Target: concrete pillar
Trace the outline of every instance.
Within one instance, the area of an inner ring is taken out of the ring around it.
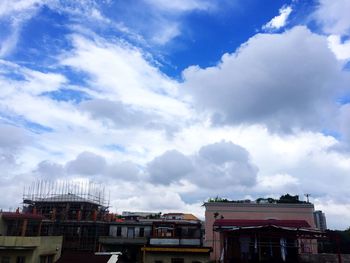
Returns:
[[[23,222],[21,230],[21,235],[22,237],[25,236],[26,231],[28,222],[28,219],[24,219]]]

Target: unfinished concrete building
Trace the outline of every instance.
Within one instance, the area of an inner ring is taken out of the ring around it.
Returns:
[[[98,237],[107,235],[109,230],[108,224],[111,220],[112,216],[108,211],[108,204],[105,199],[104,189],[100,186],[90,183],[86,183],[58,182],[54,183],[41,181],[34,184],[25,191],[23,198],[24,205],[23,212],[27,214],[39,215],[43,217],[41,225],[41,236],[63,236],[63,250],[73,250],[98,251]]]

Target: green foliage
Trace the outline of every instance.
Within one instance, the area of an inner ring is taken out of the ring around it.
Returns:
[[[256,203],[277,203],[277,200],[273,198],[258,198],[257,200],[256,198]]]
[[[226,198],[222,198],[218,196],[214,197],[216,198],[210,198],[206,201],[209,202],[231,202]]]
[[[304,202],[299,200],[299,196],[297,195],[293,196],[287,193],[287,194],[281,196],[279,200],[277,200],[277,203],[306,203]]]
[[[294,196],[287,193],[288,194],[282,195],[279,199],[269,198],[260,198],[256,199],[256,202],[259,203],[270,203],[272,204],[277,203],[296,204],[307,203],[307,202],[299,200],[299,196],[297,195]]]
[[[288,194],[283,195],[278,199],[270,198],[272,197],[264,198],[260,198],[256,199],[256,203],[265,203],[274,204],[278,203],[293,204],[298,204],[307,203],[307,202],[298,200],[300,199],[298,195],[294,195],[294,196],[287,193]],[[222,202],[241,203],[250,203],[250,200],[230,200],[226,198],[222,198],[222,197],[217,196],[213,198],[209,198],[206,202],[210,203],[213,202]]]

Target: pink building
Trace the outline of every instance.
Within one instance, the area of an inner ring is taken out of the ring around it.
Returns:
[[[211,260],[221,260],[225,262],[232,262],[229,260],[236,260],[233,262],[260,262],[264,260],[269,260],[267,256],[273,256],[280,258],[282,262],[286,260],[286,253],[289,252],[288,257],[296,256],[300,253],[317,253],[317,248],[316,235],[321,233],[316,228],[313,215],[314,209],[314,205],[310,203],[298,203],[294,204],[278,203],[257,203],[248,201],[242,202],[208,202],[204,204],[205,208],[205,240],[204,245],[214,248],[211,254]]]

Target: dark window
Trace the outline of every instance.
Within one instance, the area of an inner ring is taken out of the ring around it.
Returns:
[[[52,255],[46,255],[44,256],[40,256],[40,263],[53,263],[53,260],[54,256]]]
[[[135,230],[134,227],[128,227],[127,230],[127,238],[134,238],[134,234]]]
[[[159,260],[155,260],[154,263],[163,263],[163,261]]]
[[[143,227],[139,229],[139,237],[144,237],[144,228]]]
[[[3,256],[1,259],[1,263],[10,263],[10,257],[6,256]]]
[[[25,263],[25,257],[23,256],[18,256],[16,260],[16,263]]]
[[[171,263],[184,263],[184,258],[172,258],[171,261]]]
[[[117,228],[117,236],[121,236],[122,229],[119,225]]]

